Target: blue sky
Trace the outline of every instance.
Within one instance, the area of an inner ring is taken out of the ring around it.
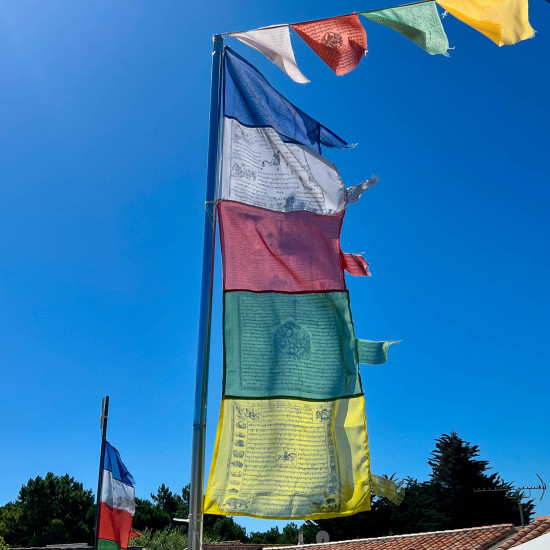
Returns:
[[[111,395],[109,436],[137,481],[137,496],[145,498],[163,482],[178,491],[189,479],[207,144],[211,40],[214,33],[331,16],[396,4],[342,0],[338,3],[282,1],[189,2],[0,0],[0,175],[0,414],[4,421],[0,463],[0,505],[16,498],[21,485],[37,475],[68,473],[95,491],[100,444],[99,419],[101,396]],[[428,478],[427,460],[437,437],[452,430],[481,448],[482,456],[508,481],[521,485],[537,484],[536,472],[550,483],[550,432],[548,419],[550,298],[547,283],[550,181],[548,165],[550,6],[542,0],[531,0],[530,19],[537,38],[503,49],[449,15],[443,20],[452,49],[450,58],[431,56],[392,30],[365,21],[370,52],[353,73],[337,78],[294,34],[293,39],[298,64],[312,82],[304,87],[294,83],[265,58],[229,37],[226,42],[257,66],[292,101],[348,141],[360,144],[352,151],[327,152],[349,187],[376,172],[382,181],[347,211],[342,237],[343,251],[364,252],[374,274],[369,280],[348,278],[356,335],[364,339],[401,339],[384,366],[362,368],[373,473]],[[220,263],[217,257],[206,466],[211,458],[221,392],[221,307]],[[266,530],[272,522],[237,518],[250,530]],[[536,515],[550,515],[550,500],[536,506]]]

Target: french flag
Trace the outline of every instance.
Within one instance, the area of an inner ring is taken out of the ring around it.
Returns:
[[[127,550],[129,538],[141,536],[132,530],[132,519],[135,512],[135,480],[122,461],[119,452],[110,444],[106,440],[105,445],[102,478],[102,487],[99,501],[98,538],[97,550]]]

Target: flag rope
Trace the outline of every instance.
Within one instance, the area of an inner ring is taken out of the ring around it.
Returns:
[[[232,34],[249,32],[253,30],[273,29],[303,24],[320,22],[341,17],[346,17],[361,13],[369,13],[389,8],[377,8],[379,9],[358,12],[356,11],[346,14],[341,14],[334,16],[316,19],[284,24],[277,24],[258,28],[239,31],[233,31],[221,33],[221,36],[231,36]],[[391,8],[395,8],[406,7],[436,1],[434,0],[421,0],[396,6],[391,6]]]

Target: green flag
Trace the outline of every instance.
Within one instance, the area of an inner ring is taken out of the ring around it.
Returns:
[[[418,45],[430,54],[446,54],[449,44],[438,13],[435,1],[430,1],[384,9],[368,11],[360,13],[364,17],[394,29]]]

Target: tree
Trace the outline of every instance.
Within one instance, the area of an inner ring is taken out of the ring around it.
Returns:
[[[239,525],[234,521],[233,517],[205,514],[203,518],[204,524],[204,533],[213,540],[224,541],[240,540],[242,542],[246,542],[248,539],[245,528]]]
[[[283,527],[282,533],[277,526],[274,527],[265,532],[251,532],[249,538],[250,542],[261,544],[281,544],[296,545],[298,542],[298,537],[299,527],[294,523],[292,522]]]
[[[156,495],[150,494],[156,508],[169,514],[172,518],[177,517],[186,518],[189,513],[189,485],[188,485],[182,489],[182,495],[175,494],[163,483],[158,489]]]
[[[139,531],[147,530],[154,531],[166,529],[172,525],[172,517],[166,512],[158,508],[150,501],[146,499],[141,499],[136,497],[135,501],[136,505],[135,513],[133,518],[132,527]]]
[[[2,536],[0,536],[0,550],[10,550],[9,546],[7,544],[4,540]]]
[[[92,490],[84,490],[83,485],[67,474],[63,476],[57,476],[50,472],[43,478],[39,476],[30,480],[21,489],[16,501],[8,504],[0,509],[0,533],[9,545],[43,546],[47,544],[53,544],[77,542],[92,542],[95,513],[94,498]]]
[[[510,484],[503,481],[497,473],[488,474],[489,462],[479,459],[479,447],[461,439],[453,430],[450,434],[444,434],[436,440],[436,449],[432,452],[428,464],[432,467],[431,482],[435,489],[441,514],[445,517],[444,527],[450,529],[504,523],[520,524],[520,518],[517,495]],[[529,521],[534,508],[533,500],[521,504],[525,521]],[[479,489],[491,490],[491,492],[475,492]]]

